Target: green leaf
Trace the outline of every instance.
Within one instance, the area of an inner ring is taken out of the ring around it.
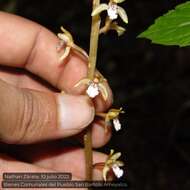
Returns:
[[[189,1],[187,2],[179,5],[175,7],[175,10],[170,10],[169,12],[162,16],[156,19],[154,24],[149,27],[149,28],[138,36],[140,38],[146,38],[150,39],[153,43],[165,45],[177,45],[181,47],[188,46],[190,45],[190,3]]]

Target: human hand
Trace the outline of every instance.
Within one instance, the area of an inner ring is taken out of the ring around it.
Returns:
[[[87,60],[72,51],[66,62],[61,65],[59,63],[59,57],[56,50],[56,45],[59,43],[57,37],[52,33],[43,27],[35,23],[20,17],[0,12],[0,35],[1,39],[0,58],[0,146],[1,152],[6,154],[0,154],[0,182],[2,179],[2,173],[7,172],[71,172],[74,179],[85,179],[85,165],[83,149],[79,148],[66,148],[57,143],[49,140],[61,139],[75,135],[79,133],[89,125],[93,120],[92,127],[92,138],[94,147],[99,147],[104,145],[110,138],[112,132],[104,133],[103,122],[100,120],[93,121],[95,114],[95,109],[102,112],[109,108],[112,102],[112,92],[106,83],[109,94],[108,100],[105,103],[102,98],[98,96],[94,101],[94,105],[86,95],[78,95],[80,92],[74,88],[74,85],[87,74]],[[94,151],[94,163],[105,161],[106,155]],[[11,153],[11,144],[20,144],[14,148],[15,156],[6,155]],[[66,93],[57,93],[63,89]],[[24,163],[17,158],[22,157]]]

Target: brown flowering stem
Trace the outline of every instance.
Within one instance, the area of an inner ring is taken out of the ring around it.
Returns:
[[[89,60],[88,69],[88,73],[87,78],[89,78],[91,80],[95,79],[94,78],[96,66],[97,54],[98,43],[100,26],[100,19],[99,15],[97,15],[92,17],[92,23],[91,30],[90,43]],[[84,136],[85,157],[86,167],[86,180],[92,180],[93,161],[92,152],[92,134],[91,127],[89,127],[86,132]],[[99,5],[100,4],[100,0],[93,0],[93,9]]]

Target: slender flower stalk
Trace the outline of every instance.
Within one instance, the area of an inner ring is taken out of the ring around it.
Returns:
[[[89,78],[91,80],[95,79],[94,78],[96,65],[97,55],[98,41],[99,37],[100,23],[100,19],[99,15],[97,15],[92,17],[92,23],[91,30],[90,43],[89,60],[88,69],[88,73],[87,78]],[[86,131],[85,135],[84,136],[85,155],[86,169],[86,180],[92,180],[93,159],[92,156],[92,131],[90,126]],[[93,10],[100,4],[100,0],[93,0]]]

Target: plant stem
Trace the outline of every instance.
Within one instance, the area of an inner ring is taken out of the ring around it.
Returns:
[[[88,78],[92,80],[93,80],[96,66],[97,55],[98,43],[99,36],[100,24],[100,19],[99,15],[95,15],[97,16],[93,16],[92,19],[91,33],[90,42],[89,61],[88,70]],[[100,1],[101,0],[93,0],[93,9],[97,6],[99,5]]]
[[[91,28],[90,45],[89,58],[88,71],[88,75],[87,77],[91,80],[95,79],[94,78],[95,71],[96,67],[97,53],[98,44],[100,25],[100,19],[99,15],[92,17],[92,24]],[[91,181],[92,179],[93,161],[92,152],[92,134],[91,127],[89,127],[86,132],[84,136],[85,157],[86,167],[86,179],[87,181]],[[100,4],[100,0],[93,0],[93,9]]]

